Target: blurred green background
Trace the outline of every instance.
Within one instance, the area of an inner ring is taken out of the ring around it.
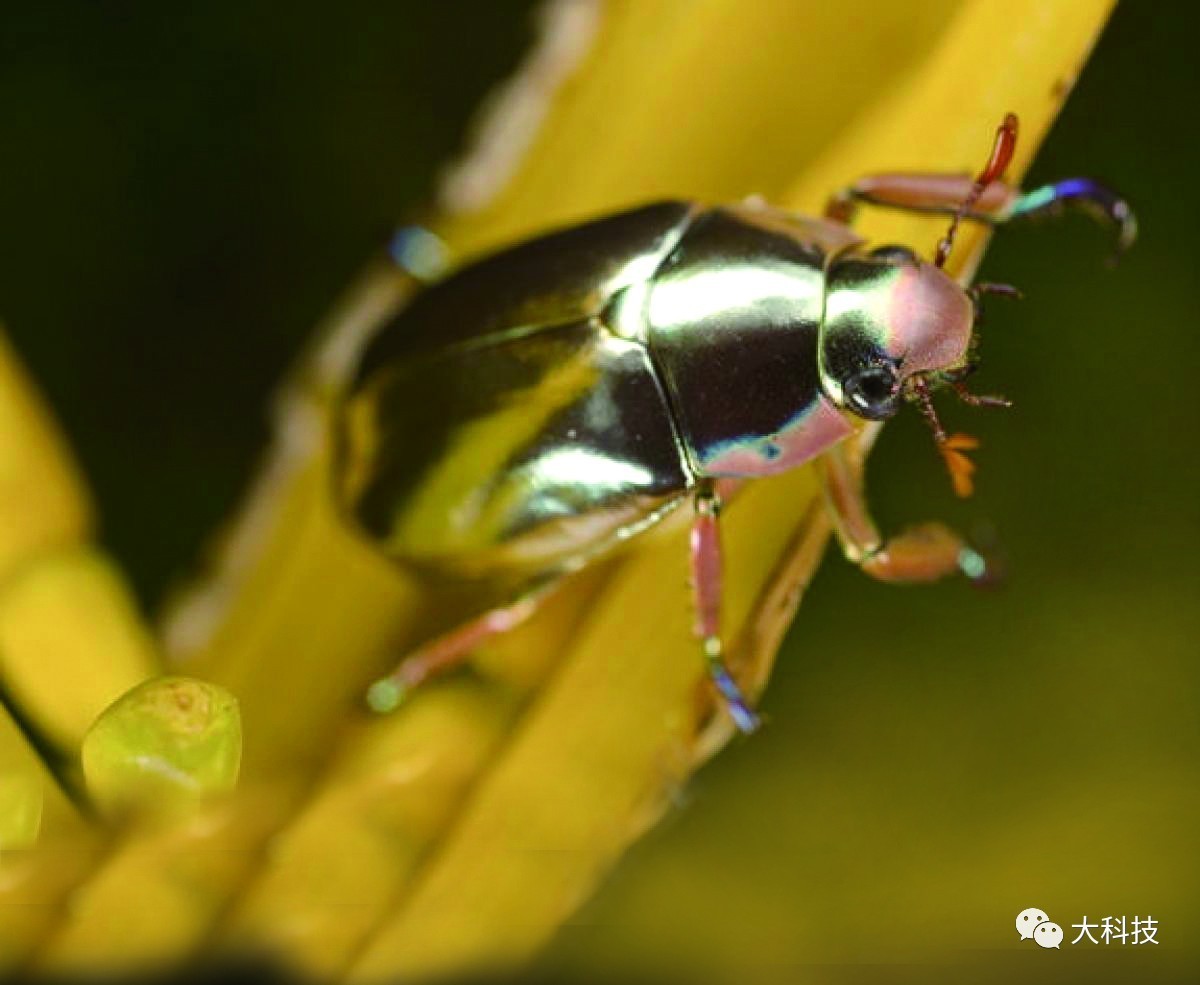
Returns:
[[[1192,12],[1133,2],[1121,6],[1037,162],[1029,183],[1083,172],[1112,182],[1137,205],[1144,237],[1117,271],[1103,268],[1108,241],[1083,219],[1010,231],[996,238],[980,276],[1021,285],[1027,302],[989,305],[978,388],[1006,392],[1017,406],[1002,414],[944,404],[947,424],[982,435],[977,497],[958,504],[916,414],[889,426],[870,465],[871,497],[886,528],[934,517],[996,533],[1011,566],[1006,587],[983,595],[960,585],[904,590],[876,585],[831,556],[806,599],[764,703],[771,727],[723,755],[686,791],[687,804],[634,850],[595,900],[558,936],[547,966],[776,971],[782,980],[845,980],[900,965],[927,981],[930,968],[991,968],[1005,981],[1037,974],[1137,982],[1200,971],[1200,666],[1198,428],[1200,145],[1186,108],[1200,95]],[[332,9],[257,4],[41,3],[0,9],[0,316],[67,428],[100,502],[104,541],[124,563],[150,608],[186,574],[237,499],[267,438],[266,398],[315,323],[396,221],[420,205],[488,87],[512,67],[530,36],[529,4],[375,4],[353,0]],[[1040,906],[1067,931],[1084,917],[1152,915],[1159,923],[1159,946],[1079,945],[1048,954],[1017,938],[1012,919],[1024,907]]]

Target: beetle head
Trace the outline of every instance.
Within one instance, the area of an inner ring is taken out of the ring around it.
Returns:
[[[1020,295],[1008,285],[979,285],[966,292],[943,271],[960,225],[991,184],[1000,178],[1014,155],[1018,126],[1016,115],[1008,113],[997,130],[989,159],[955,210],[945,236],[937,244],[933,265],[921,261],[907,248],[885,246],[866,255],[848,253],[836,259],[827,272],[825,310],[819,356],[822,388],[838,406],[870,421],[893,417],[904,398],[917,403],[930,425],[959,495],[971,494],[973,465],[966,453],[978,445],[970,435],[946,435],[930,399],[931,387],[949,383],[964,401],[975,405],[1009,406],[1005,398],[976,396],[965,389],[962,380],[974,367],[969,355],[980,294]]]
[[[970,295],[938,267],[922,261],[903,247],[884,247],[869,254],[850,253],[834,261],[827,273],[825,315],[821,335],[819,362],[822,387],[831,400],[840,407],[868,420],[883,420],[896,414],[905,398],[914,398],[914,385],[962,373],[966,367],[976,310]]]

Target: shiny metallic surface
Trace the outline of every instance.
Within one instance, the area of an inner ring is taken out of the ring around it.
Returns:
[[[649,280],[696,210],[686,203],[662,203],[536,239],[468,266],[425,291],[380,332],[361,359],[358,379],[340,408],[336,484],[339,501],[390,557],[407,566],[454,579],[485,582],[502,598],[583,564],[669,513],[693,482],[661,384],[642,342],[613,332],[599,316],[615,297]]]
[[[480,346],[458,346],[376,371],[346,406],[346,492],[361,523],[393,559],[463,577],[524,584],[573,565],[577,557],[617,538],[619,531],[679,496],[690,484],[665,400],[642,345],[610,336],[595,319],[505,335]]]
[[[823,394],[817,369],[827,266],[859,242],[843,225],[791,215],[752,203],[720,209],[667,201],[544,236],[467,265],[421,293],[369,344],[339,414],[336,486],[339,502],[390,558],[406,566],[457,581],[489,585],[495,599],[507,598],[581,566],[652,525],[681,503],[700,477],[765,475],[800,464],[851,433],[854,424]]]
[[[464,343],[479,345],[499,334],[567,323],[594,315],[623,288],[650,280],[663,255],[671,248],[696,207],[686,202],[661,202],[545,235],[467,264],[415,298],[409,306],[380,331],[363,356],[357,377],[361,384],[378,369],[426,353]]]
[[[843,384],[868,368],[889,366],[900,379],[937,370],[948,370],[965,364],[973,334],[974,308],[968,296],[945,272],[916,258],[887,249],[864,256],[854,253],[840,257],[831,264],[826,275],[826,296],[820,348],[820,381],[823,391],[839,403],[844,399]]]
[[[792,231],[753,221],[755,215],[715,209],[697,218],[659,271],[649,295],[647,310],[648,342],[655,361],[663,375],[693,469],[704,476],[760,476],[794,467],[851,433],[852,426],[823,395],[818,376],[818,346],[823,315],[826,251],[814,241],[798,239]]]

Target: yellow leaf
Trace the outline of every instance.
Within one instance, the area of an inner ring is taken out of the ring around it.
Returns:
[[[37,552],[82,540],[91,527],[91,508],[61,436],[4,337],[0,333],[0,576],[5,576]]]
[[[58,914],[58,901],[93,860],[97,844],[86,822],[58,786],[57,782],[4,706],[0,704],[0,975],[13,974]]]
[[[0,676],[9,694],[41,734],[72,762],[77,755],[85,732],[108,704],[155,672],[157,665],[157,646],[143,626],[130,593],[112,563],[92,548],[76,547],[42,555],[8,581],[0,598]]]

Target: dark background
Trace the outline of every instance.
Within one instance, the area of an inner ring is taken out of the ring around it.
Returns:
[[[875,585],[832,558],[807,599],[765,702],[772,728],[722,757],[694,786],[692,805],[638,848],[601,895],[559,939],[559,961],[680,954],[735,962],[749,950],[771,964],[895,960],[931,952],[963,959],[1011,950],[1013,914],[1038,904],[1065,926],[1083,916],[1155,914],[1164,948],[1186,962],[1200,935],[1198,646],[1197,372],[1200,366],[1196,247],[1200,204],[1195,18],[1153,3],[1122,5],[1037,161],[1029,183],[1082,172],[1111,181],[1137,205],[1144,237],[1116,272],[1102,266],[1108,242],[1084,220],[999,235],[980,276],[1020,284],[1029,300],[990,308],[979,387],[1004,391],[1017,402],[1008,414],[947,408],[951,425],[982,434],[978,496],[956,504],[916,415],[889,428],[871,464],[871,495],[886,526],[937,516],[998,529],[1012,572],[1006,589],[985,597],[958,586],[906,592]],[[528,4],[342,4],[324,11],[278,4],[6,3],[0,17],[0,315],[69,433],[100,504],[103,542],[120,558],[150,608],[182,577],[236,501],[267,438],[266,398],[315,323],[398,219],[420,204],[488,86],[512,67],[529,35]]]

